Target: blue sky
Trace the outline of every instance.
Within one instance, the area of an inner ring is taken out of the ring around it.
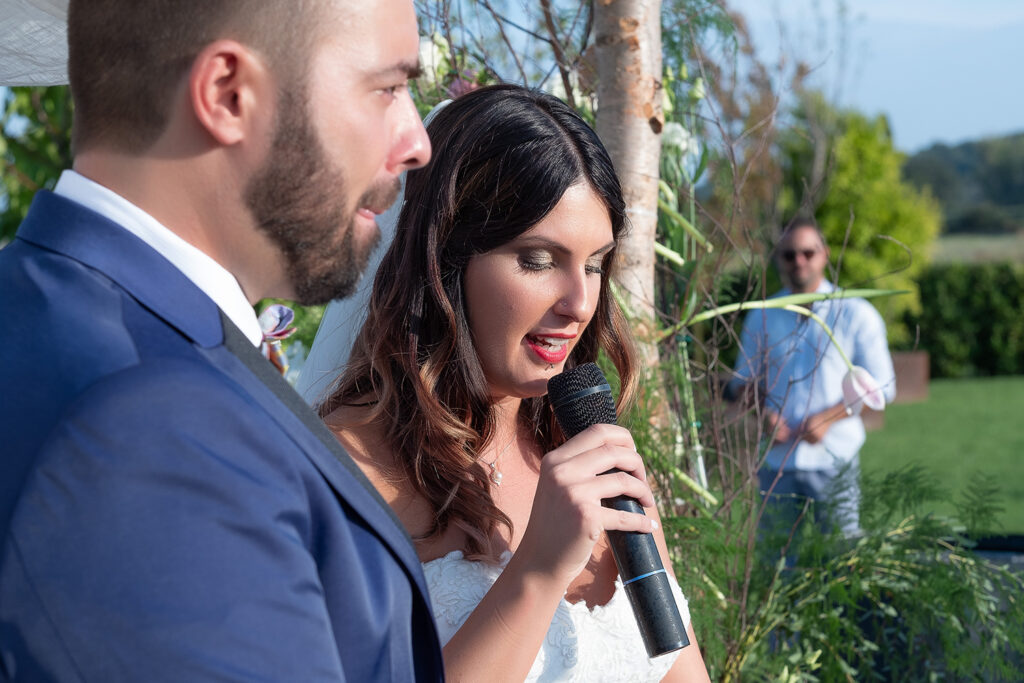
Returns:
[[[836,0],[730,0],[729,5],[745,15],[761,59],[774,64],[780,54],[797,55],[817,67],[812,78],[840,103],[871,114],[888,114],[896,146],[905,151],[914,152],[935,142],[954,143],[982,137],[1024,131],[1024,88],[1018,71],[1024,63],[1024,0],[847,0],[845,21],[840,21]],[[845,60],[840,46],[845,35]]]

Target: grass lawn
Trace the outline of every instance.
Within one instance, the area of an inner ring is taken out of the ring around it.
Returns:
[[[966,263],[1013,262],[1020,263],[1024,262],[1024,233],[1005,235],[945,235],[936,240],[932,260],[937,263],[961,262]]]
[[[861,468],[866,473],[884,472],[911,462],[921,463],[935,474],[952,499],[956,498],[973,472],[980,471],[996,475],[1004,511],[999,518],[1001,528],[975,531],[1024,534],[1024,376],[957,380],[934,380],[930,383],[928,400],[922,402],[892,405],[886,408],[884,428],[868,433],[867,441],[861,452]],[[951,514],[956,510],[951,502],[939,502],[934,507],[935,512]]]

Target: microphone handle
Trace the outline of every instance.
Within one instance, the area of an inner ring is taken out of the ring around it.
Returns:
[[[689,645],[689,640],[671,588],[671,579],[665,570],[653,534],[610,530],[607,534],[620,577],[634,613],[648,656],[654,657],[680,649]],[[626,512],[645,514],[643,508],[636,499],[624,495],[601,501],[605,507]]]

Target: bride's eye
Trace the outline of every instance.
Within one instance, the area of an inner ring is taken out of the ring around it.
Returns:
[[[550,256],[540,252],[532,252],[523,254],[518,257],[518,264],[523,270],[532,271],[541,271],[551,267],[552,263]]]

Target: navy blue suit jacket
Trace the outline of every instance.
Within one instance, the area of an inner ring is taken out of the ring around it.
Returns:
[[[420,565],[407,534],[381,498],[317,418],[207,296],[162,257],[122,227],[73,202],[44,191],[38,195],[15,240],[0,251],[0,311],[6,331],[0,363],[0,463],[0,679],[80,681],[390,681],[443,679],[441,656]]]

